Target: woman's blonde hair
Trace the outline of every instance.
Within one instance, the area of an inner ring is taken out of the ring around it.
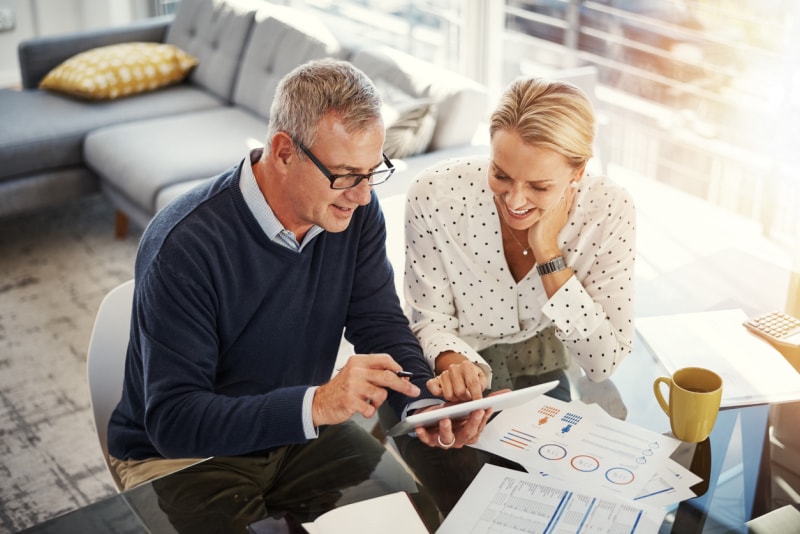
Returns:
[[[566,157],[571,167],[580,168],[592,157],[595,128],[595,119],[592,104],[583,91],[571,83],[535,78],[522,78],[514,81],[503,94],[497,107],[491,116],[490,127],[490,136],[501,130],[514,130],[525,143],[552,150]]]

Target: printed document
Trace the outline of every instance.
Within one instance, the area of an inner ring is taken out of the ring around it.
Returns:
[[[596,405],[588,405],[576,400],[569,403],[543,395],[519,407],[505,410],[496,416],[485,428],[474,447],[483,449],[521,464],[528,472],[555,477],[582,488],[590,487],[599,492],[610,492],[629,499],[653,493],[652,481],[660,477],[673,480],[666,467],[683,470],[688,483],[697,483],[699,479],[670,460],[670,455],[683,443],[674,438],[653,432],[611,417]]]
[[[567,486],[564,482],[486,464],[481,470],[436,532],[440,534],[566,533],[592,533],[623,532],[635,534],[657,533],[666,512],[605,494],[595,493]]]
[[[302,524],[303,528],[310,534],[332,534],[351,531],[356,532],[372,532],[386,534],[428,534],[427,529],[410,498],[404,491],[349,504],[332,510],[320,516],[313,522]]]
[[[636,327],[642,338],[670,374],[682,367],[698,366],[708,368],[720,375],[723,381],[722,407],[781,402],[800,400],[800,375],[776,349],[746,330],[742,323],[748,318],[742,309],[726,310],[636,318]]]
[[[685,444],[678,440],[611,417],[596,404],[588,405],[576,399],[569,403],[543,395],[521,406],[504,410],[488,423],[474,447],[485,450],[521,464],[528,472],[557,479],[573,487],[605,494],[609,493],[652,506],[666,506],[695,496],[690,488],[702,480],[670,457]]]

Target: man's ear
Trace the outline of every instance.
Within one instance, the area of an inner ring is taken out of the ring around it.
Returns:
[[[284,132],[277,132],[272,138],[270,148],[270,153],[275,159],[276,164],[281,165],[287,165],[295,159],[297,155],[295,145],[290,136]]]

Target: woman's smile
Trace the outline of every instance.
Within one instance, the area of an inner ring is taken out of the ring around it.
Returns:
[[[512,215],[516,216],[523,217],[529,213],[532,209],[532,208],[520,210],[515,210],[511,208],[507,207],[508,210]]]

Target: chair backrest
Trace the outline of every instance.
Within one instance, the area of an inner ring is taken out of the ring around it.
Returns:
[[[87,357],[87,370],[91,404],[98,438],[106,464],[118,490],[122,491],[122,485],[114,470],[110,467],[107,445],[107,429],[111,414],[121,397],[124,374],[124,367],[129,337],[134,284],[132,279],[111,290],[101,302],[92,331]]]
[[[385,217],[387,234],[386,243],[387,255],[394,269],[395,281],[395,286],[402,305],[404,305],[403,283],[405,263],[405,234],[404,230],[406,194],[402,193],[379,199]]]

